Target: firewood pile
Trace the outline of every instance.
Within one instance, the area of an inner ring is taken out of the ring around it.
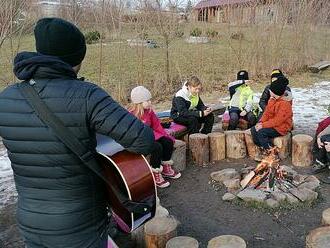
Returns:
[[[277,148],[273,148],[256,167],[245,167],[238,171],[234,169],[226,169],[211,173],[211,178],[215,181],[219,182],[226,186],[228,192],[223,196],[223,200],[228,201],[238,198],[245,201],[254,201],[267,203],[266,204],[271,207],[278,207],[281,203],[286,202],[293,203],[313,201],[318,198],[318,194],[315,190],[320,184],[319,180],[314,176],[304,175],[299,174],[289,166],[282,165],[281,166]]]

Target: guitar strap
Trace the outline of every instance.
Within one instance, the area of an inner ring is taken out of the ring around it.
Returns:
[[[61,120],[52,113],[46,104],[42,101],[37,92],[33,86],[36,82],[34,80],[30,80],[30,82],[25,81],[19,84],[19,89],[22,94],[26,99],[31,106],[35,111],[38,116],[46,125],[52,129],[57,137],[76,155],[77,155],[84,164],[97,175],[109,186],[123,206],[131,213],[140,214],[144,214],[150,212],[154,204],[153,198],[148,198],[142,202],[136,202],[132,201],[125,195],[121,191],[116,188],[103,176],[101,167],[98,163],[95,157],[95,152],[93,152],[87,148],[79,140],[69,129],[65,127]]]

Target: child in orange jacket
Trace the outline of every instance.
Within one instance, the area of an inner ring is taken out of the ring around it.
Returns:
[[[271,97],[259,122],[255,126],[251,128],[251,133],[255,144],[263,149],[267,150],[273,147],[272,140],[273,138],[286,135],[292,128],[293,122],[292,99],[292,94],[284,95],[286,88],[289,83],[288,79],[283,76],[279,76],[278,78],[274,79],[270,86],[270,93]]]

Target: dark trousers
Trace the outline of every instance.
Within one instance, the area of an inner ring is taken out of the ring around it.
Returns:
[[[213,113],[210,113],[210,114],[204,117],[199,118],[199,117],[192,116],[184,117],[179,117],[174,120],[177,123],[186,126],[188,130],[189,134],[198,133],[199,133],[202,123],[204,123],[203,130],[202,128],[201,133],[206,134],[211,133],[213,127],[214,121],[214,117]]]
[[[256,117],[251,111],[247,113],[244,117],[240,117],[241,110],[240,112],[239,108],[238,110],[234,111],[229,110],[230,119],[229,124],[228,130],[234,130],[237,128],[239,121],[240,118],[243,118],[248,121],[248,126],[249,128],[255,125],[257,121]]]
[[[281,134],[277,132],[274,128],[263,128],[258,131],[256,131],[255,127],[251,127],[251,132],[253,140],[256,145],[265,149],[268,149],[272,147],[273,146],[272,139],[276,137],[281,136]]]
[[[174,146],[173,141],[166,137],[162,137],[155,142],[153,151],[152,151],[150,160],[150,164],[152,167],[153,168],[159,168],[161,164],[161,161],[167,161],[171,159],[173,151]]]
[[[316,140],[314,147],[314,153],[315,159],[316,159],[321,162],[325,164],[329,162],[330,162],[330,152],[327,152],[324,146],[321,148],[319,148]],[[323,135],[325,136],[321,136],[321,140],[323,143],[326,142],[330,142],[330,135]]]

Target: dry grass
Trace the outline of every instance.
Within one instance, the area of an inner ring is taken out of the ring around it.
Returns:
[[[307,65],[322,59],[330,59],[330,32],[329,27],[317,26],[313,27],[304,44],[304,50],[295,44],[296,34],[293,30],[293,26],[260,25],[250,26],[232,26],[221,24],[191,23],[184,26],[186,37],[191,29],[198,26],[205,32],[209,29],[219,32],[219,37],[206,44],[201,45],[189,44],[184,41],[185,37],[175,39],[170,45],[170,75],[172,80],[171,84],[165,83],[165,50],[162,46],[161,39],[155,30],[148,29],[148,37],[157,41],[161,48],[153,49],[128,46],[126,40],[130,38],[134,38],[137,34],[131,26],[124,26],[119,34],[107,34],[102,53],[102,75],[99,74],[100,44],[88,45],[87,55],[82,68],[81,75],[91,81],[96,82],[122,103],[126,103],[128,94],[131,88],[142,83],[150,88],[157,102],[167,101],[180,86],[182,80],[191,75],[198,75],[204,81],[204,89],[210,99],[219,97],[225,94],[227,83],[235,78],[236,72],[241,69],[247,69],[251,76],[256,82],[253,86],[256,90],[260,90],[268,80],[269,72],[276,67],[283,69],[289,76],[293,86],[305,86],[321,79],[328,79],[330,74],[326,71],[319,74],[312,74],[306,71]],[[6,42],[0,52],[0,88],[5,87],[8,83],[14,81],[11,62],[13,53],[9,42]],[[21,39],[19,51],[25,50],[30,51],[34,50],[34,41],[32,36],[25,36]],[[237,32],[241,32],[244,38],[240,40],[234,40],[230,38],[231,34]]]

